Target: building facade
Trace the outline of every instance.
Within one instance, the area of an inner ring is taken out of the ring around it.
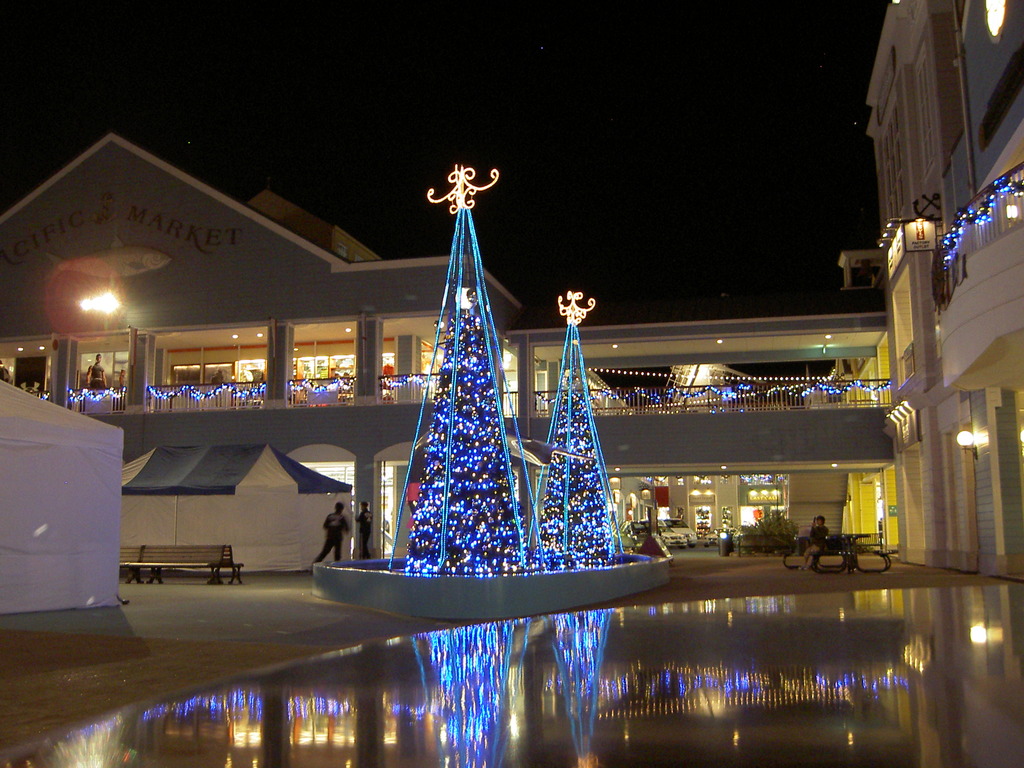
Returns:
[[[0,358],[14,371],[14,384],[125,429],[125,461],[159,446],[267,442],[291,457],[354,485],[354,501],[369,500],[375,515],[374,550],[388,548],[397,529],[414,436],[433,352],[448,258],[383,260],[352,236],[265,190],[248,202],[236,201],[112,133],[80,155],[0,217]],[[703,530],[739,524],[745,515],[775,504],[764,492],[785,490],[786,506],[802,517],[826,508],[835,528],[883,532],[891,544],[897,543],[891,476],[892,445],[884,430],[890,403],[885,309],[882,291],[850,284],[850,290],[811,296],[774,296],[620,305],[603,297],[580,331],[588,364],[599,381],[602,370],[672,370],[647,386],[601,387],[594,407],[609,473],[617,482],[616,512],[621,522],[661,510]],[[566,328],[556,307],[525,308],[489,275],[494,322],[503,338],[507,411],[516,412],[523,437],[545,440]],[[733,366],[770,363],[828,366],[827,374],[783,379],[714,374]],[[110,313],[87,301],[110,293],[120,301]],[[707,477],[717,477],[714,495],[695,500]]]
[[[1024,573],[1024,514],[1021,491],[1024,388],[1024,237],[1021,210],[1024,175],[1024,67],[1024,3],[1016,1],[906,0],[888,7],[867,99],[873,111],[868,132],[875,142],[881,216],[888,224],[880,242],[886,254],[888,337],[894,391],[889,430],[894,440],[901,557],[907,561],[993,574]]]

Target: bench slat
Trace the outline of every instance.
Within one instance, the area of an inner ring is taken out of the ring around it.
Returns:
[[[220,568],[231,568],[230,583],[241,582],[240,571],[243,565],[234,561],[231,545],[141,545],[121,548],[121,566],[130,570],[128,582],[135,580],[141,583],[141,570],[148,567],[151,571],[150,583],[157,582],[162,583],[162,568],[209,568],[212,573],[208,583],[222,583],[220,576]]]

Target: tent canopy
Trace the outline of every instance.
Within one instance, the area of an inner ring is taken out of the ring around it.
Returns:
[[[122,472],[121,543],[125,545],[190,544],[224,543],[233,545],[235,559],[250,570],[295,570],[308,568],[323,542],[322,521],[341,497],[349,503],[352,486],[310,470],[268,444],[159,447],[125,465]]]
[[[268,444],[245,444],[239,445],[160,447],[125,465],[122,474],[122,495],[233,495],[241,488],[267,488],[296,486],[299,494],[350,493],[353,486],[312,471]]]
[[[0,383],[0,483],[3,489],[3,525],[0,529],[0,614],[117,605],[120,492],[119,487],[123,435],[122,430],[45,401],[5,383]]]

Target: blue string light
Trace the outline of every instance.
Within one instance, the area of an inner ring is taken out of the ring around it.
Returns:
[[[501,354],[487,296],[484,273],[469,209],[460,209],[457,216],[444,303],[438,323],[438,337],[444,328],[444,340],[434,346],[443,352],[423,451],[424,465],[408,540],[407,573],[418,575],[490,576],[526,572],[531,566],[526,547],[514,473],[500,400]]]
[[[539,536],[543,562],[548,570],[565,570],[609,566],[616,551],[614,535],[617,530],[609,502],[611,494],[592,410],[586,372],[577,324],[568,323],[559,377],[559,385],[547,442],[564,450],[553,454],[550,464],[541,472],[539,484],[544,490],[541,506]]]

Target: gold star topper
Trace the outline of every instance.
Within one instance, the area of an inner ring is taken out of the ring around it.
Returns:
[[[588,306],[584,308],[576,304],[577,300],[582,300],[583,296],[582,292],[567,291],[565,298],[569,301],[569,304],[563,306],[561,294],[558,297],[559,313],[567,318],[567,324],[578,326],[586,316],[594,307],[596,304],[595,298],[590,297]]]
[[[475,169],[463,166],[456,165],[454,171],[448,175],[447,181],[454,186],[445,196],[437,199],[433,197],[435,190],[430,188],[427,194],[428,200],[433,203],[442,203],[446,201],[452,201],[449,210],[453,215],[461,208],[471,209],[475,204],[474,195],[479,191],[488,189],[496,183],[499,173],[497,169],[491,169],[490,174],[491,182],[483,186],[476,186],[471,183],[476,175]]]

